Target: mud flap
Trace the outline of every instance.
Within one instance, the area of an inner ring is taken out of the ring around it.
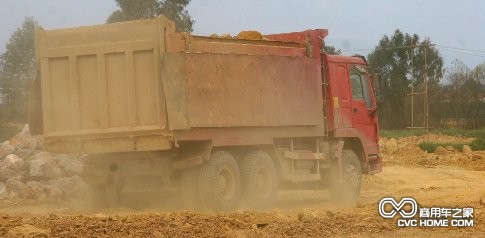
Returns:
[[[180,146],[183,153],[179,159],[173,161],[171,167],[175,170],[187,169],[201,165],[205,162],[209,160],[212,152],[212,142],[201,142],[199,143],[193,143],[181,144]]]
[[[369,167],[369,174],[373,174],[377,173],[382,172],[382,158],[378,155],[370,155],[368,159]]]

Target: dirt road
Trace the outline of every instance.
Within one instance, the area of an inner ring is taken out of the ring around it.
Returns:
[[[384,168],[383,173],[365,177],[361,198],[357,207],[345,207],[331,200],[326,191],[280,191],[275,208],[265,211],[245,211],[226,213],[197,213],[186,211],[170,211],[164,208],[136,211],[128,209],[106,210],[93,214],[83,214],[68,204],[62,203],[43,203],[20,201],[0,205],[0,236],[19,236],[27,234],[49,237],[183,237],[187,236],[208,237],[325,237],[329,236],[366,237],[485,237],[485,221],[484,204],[480,204],[480,198],[485,196],[485,171],[473,171],[447,167],[424,168],[420,167],[389,166]],[[400,197],[407,196],[415,197],[421,206],[460,207],[475,207],[474,220],[476,226],[468,228],[398,228],[393,220],[385,220],[378,215],[377,203],[379,199],[386,196]]]

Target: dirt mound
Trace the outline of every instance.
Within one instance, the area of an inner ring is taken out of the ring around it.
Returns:
[[[452,147],[442,148],[444,147],[438,147],[434,153],[428,153],[417,146],[422,142],[429,141],[439,143],[452,143],[461,144],[473,142],[474,138],[469,138],[465,137],[429,134],[429,136],[416,136],[394,139],[381,138],[379,142],[384,162],[387,165],[433,166],[450,166],[473,170],[485,171],[485,151],[471,151],[469,147],[464,149],[464,152],[457,151]]]
[[[376,214],[375,204],[357,208],[336,210],[306,209],[278,212],[251,212],[221,213],[217,214],[207,213],[179,212],[169,213],[128,215],[105,215],[101,214],[90,216],[81,215],[75,216],[60,216],[54,215],[44,216],[24,217],[4,215],[0,217],[0,236],[8,235],[12,230],[17,231],[26,226],[31,231],[48,233],[52,237],[215,237],[349,237],[382,237],[395,236],[402,233],[402,229],[396,226],[394,220],[384,220]],[[485,235],[485,230],[483,224],[471,228],[438,230],[426,228],[410,228],[405,230],[411,234],[436,233],[443,234],[455,234],[472,233],[476,236]],[[484,220],[483,213],[476,213],[477,224]]]
[[[237,39],[246,40],[263,40],[263,36],[260,32],[256,31],[241,31],[236,37]]]
[[[49,229],[51,237],[71,237],[74,233],[78,237],[214,237],[217,233],[218,237],[314,237],[324,237],[348,234],[357,234],[370,231],[381,232],[398,229],[389,222],[375,221],[371,219],[363,219],[366,215],[362,213],[319,211],[301,210],[303,211],[294,211],[292,215],[273,213],[257,213],[253,212],[216,214],[199,214],[188,212],[184,212],[161,214],[151,214],[120,216],[61,216],[35,217],[27,218],[4,216],[0,219],[0,227],[4,227],[4,230],[17,231],[27,223],[31,227],[44,231]],[[0,231],[0,235],[4,236],[6,233]]]
[[[408,150],[413,150],[417,148],[419,149],[418,144],[425,142],[444,143],[467,144],[473,142],[475,138],[464,137],[460,136],[452,136],[437,134],[429,134],[431,135],[405,137],[396,139],[394,138],[389,139],[381,136],[379,143],[381,147],[381,152],[388,154],[402,153],[407,154],[411,151]],[[391,150],[388,149],[391,148]]]

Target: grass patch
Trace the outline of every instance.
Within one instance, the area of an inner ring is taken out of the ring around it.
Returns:
[[[480,138],[476,140],[469,144],[469,145],[472,149],[473,150],[485,150],[485,140],[484,138]]]
[[[421,136],[426,134],[426,130],[418,130],[405,129],[401,130],[382,130],[380,131],[380,135],[381,137],[390,138],[400,138],[414,136]]]
[[[485,140],[483,139],[477,139],[470,143],[443,143],[427,142],[423,142],[417,145],[424,151],[430,152],[434,152],[437,147],[440,146],[446,148],[444,147],[450,146],[454,147],[456,151],[462,151],[463,147],[463,145],[468,145],[474,151],[481,150],[485,150]]]
[[[422,149],[422,150],[427,152],[430,153],[434,152],[438,146],[445,148],[449,146],[452,146],[455,150],[460,151],[462,151],[464,143],[441,143],[427,142],[423,142],[417,145]]]
[[[485,139],[485,128],[480,129],[476,130],[467,130],[451,128],[449,129],[445,129],[435,130],[431,131],[432,133],[441,134],[452,136],[460,136],[474,138],[481,139]]]
[[[452,128],[450,129],[431,129],[428,131],[432,134],[440,134],[452,136],[460,136],[472,138],[483,139],[485,140],[485,128],[480,129],[476,130],[470,130],[456,129]],[[403,129],[401,130],[380,130],[380,137],[391,138],[399,138],[413,136],[419,136],[426,135],[426,130],[418,129],[419,130]]]

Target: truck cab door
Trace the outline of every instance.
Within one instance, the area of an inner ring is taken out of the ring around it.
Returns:
[[[352,126],[351,97],[349,91],[348,74],[347,65],[344,63],[339,63],[337,64],[332,64],[330,68],[330,80],[333,110],[333,125],[335,129],[342,128],[351,128]]]
[[[375,101],[373,100],[371,83],[367,74],[361,66],[357,65],[353,65],[349,67],[349,75],[351,91],[352,124],[361,134],[364,140],[363,143],[367,147],[366,150],[368,154],[378,153],[378,149],[376,145],[377,135],[377,115],[375,105]]]

